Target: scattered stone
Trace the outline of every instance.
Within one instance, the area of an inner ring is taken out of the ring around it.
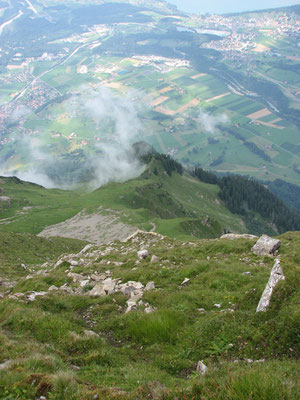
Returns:
[[[149,252],[146,250],[141,250],[137,252],[137,254],[139,259],[144,259],[148,257],[149,256]]]
[[[54,268],[56,268],[63,264],[65,260],[63,259],[59,259],[54,266]]]
[[[36,298],[37,297],[45,296],[47,293],[48,292],[37,292],[33,291],[30,295],[27,296],[27,299],[30,301],[34,301]]]
[[[159,257],[158,257],[155,255],[154,254],[151,258],[150,264],[151,263],[155,263],[160,261]]]
[[[102,281],[106,279],[106,275],[104,274],[96,275],[98,274],[92,274],[91,277],[92,280],[97,282]]]
[[[243,275],[247,276],[251,276],[251,272],[247,271],[248,272],[244,272]]]
[[[208,371],[208,367],[202,362],[204,361],[199,361],[197,365],[196,372],[200,373],[201,375],[205,375]]]
[[[68,277],[72,279],[74,283],[80,283],[85,280],[87,280],[85,279],[87,278],[82,275],[70,272],[67,274],[67,278]]]
[[[269,305],[272,295],[274,289],[280,280],[285,280],[285,277],[282,270],[280,260],[276,259],[275,263],[271,271],[270,277],[257,307],[256,312],[265,311]]]
[[[150,305],[145,308],[145,313],[148,314],[149,314],[155,311],[156,309],[156,308]]]
[[[200,308],[196,310],[199,311],[201,313],[206,313],[206,310],[204,308]]]
[[[252,248],[252,252],[257,255],[262,256],[273,254],[274,254],[277,249],[281,246],[281,241],[277,239],[274,239],[266,235],[262,235],[256,243]]]
[[[72,260],[70,262],[71,266],[74,266],[72,267],[77,266],[79,265],[78,261]]]
[[[74,294],[74,293],[71,287],[70,287],[66,284],[63,285],[58,289],[61,290],[69,294]]]
[[[182,285],[183,285],[189,282],[191,280],[189,278],[185,278],[181,284]]]
[[[122,266],[124,263],[122,262],[113,262],[114,265],[118,267]]]
[[[137,302],[141,299],[142,295],[142,293],[139,294],[131,296],[129,300],[127,300],[127,304],[128,306],[125,312],[126,313],[128,313],[137,308]]]
[[[215,305],[214,303],[214,307],[219,308],[221,308],[221,304],[216,303]]]
[[[4,297],[1,293],[0,295],[0,300],[3,300],[4,298]]]
[[[33,275],[27,275],[25,279],[26,280],[33,279]]]
[[[258,236],[249,234],[235,234],[231,233],[229,234],[225,234],[221,236],[221,239],[227,239],[231,240],[242,239],[252,239],[250,240],[258,239]]]
[[[267,360],[263,359],[258,359],[260,360],[256,360],[255,363],[263,363]]]
[[[1,364],[0,365],[0,370],[4,370],[8,368],[12,363],[12,360],[7,360],[7,361]]]
[[[116,285],[116,281],[111,279],[112,278],[108,278],[103,281],[103,289],[105,293],[107,295],[115,293]]]
[[[103,283],[99,284],[98,284],[90,291],[88,293],[89,296],[105,296],[106,294],[105,290],[104,292],[104,287]]]
[[[88,278],[87,280],[85,280],[80,283],[80,287],[83,288],[88,285],[90,281],[89,280]]]
[[[96,332],[89,330],[84,330],[84,332],[85,336],[92,337],[99,337],[99,336]]]
[[[85,246],[78,254],[80,255],[85,254],[88,250],[92,248],[94,246],[91,244],[89,244]]]
[[[56,291],[59,289],[54,285],[53,285],[49,287],[48,291],[52,292],[50,291]]]
[[[144,291],[154,290],[155,288],[155,283],[152,281],[147,283],[145,288]]]

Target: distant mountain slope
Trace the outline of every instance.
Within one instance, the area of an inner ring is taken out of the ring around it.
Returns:
[[[14,178],[1,178],[0,230],[5,231],[39,233],[43,231],[42,235],[60,235],[102,243],[126,236],[125,231],[129,234],[138,228],[155,231],[169,236],[183,239],[219,237],[223,232],[231,232],[260,234],[264,232],[271,234],[280,233],[290,230],[300,229],[300,220],[299,215],[291,211],[268,190],[258,183],[239,177],[227,177],[220,180],[212,174],[196,169],[193,176],[183,169],[181,165],[167,156],[155,153],[141,158],[147,163],[145,171],[139,178],[122,183],[110,183],[90,193],[77,192],[49,189]]]

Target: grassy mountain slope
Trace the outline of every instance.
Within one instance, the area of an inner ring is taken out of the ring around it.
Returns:
[[[124,223],[148,230],[154,227],[157,232],[184,239],[195,237],[219,237],[225,229],[238,232],[247,232],[242,219],[228,211],[224,205],[218,198],[218,187],[214,185],[209,185],[194,179],[189,175],[172,172],[171,176],[167,174],[160,160],[154,160],[149,164],[145,173],[139,178],[122,183],[115,183],[109,184],[91,193],[77,193],[53,189],[48,190],[36,185],[24,182],[14,178],[1,178],[3,194],[11,198],[10,204],[2,202],[0,226],[1,231],[40,233],[45,227],[67,220],[84,209],[86,213],[108,213],[112,210],[119,212],[119,220]]]
[[[65,231],[69,231],[74,238],[93,240],[93,235],[100,236],[105,232],[105,226],[101,227],[105,215],[112,225],[119,223],[129,232],[136,227],[147,231],[154,230],[159,233],[185,240],[196,238],[217,238],[225,231],[260,234],[266,232],[271,235],[291,229],[296,229],[300,224],[300,216],[291,211],[268,190],[259,184],[240,177],[226,177],[220,180],[213,175],[197,168],[193,176],[183,169],[181,165],[167,156],[154,153],[145,158],[146,165],[144,173],[139,177],[123,183],[111,183],[89,193],[66,191],[54,189],[48,190],[38,185],[20,181],[16,178],[2,178],[0,185],[4,200],[0,202],[0,230],[14,232],[29,232],[35,234],[66,236]],[[94,234],[78,233],[82,226],[89,224],[95,215]],[[74,215],[79,221],[79,228],[73,228],[69,221]],[[113,234],[110,239],[124,239]],[[66,225],[55,225],[66,220]],[[51,225],[51,231],[43,231]]]
[[[297,379],[299,349],[299,255],[300,233],[288,233],[282,236],[281,257],[286,280],[280,282],[274,293],[270,307],[266,313],[255,313],[256,307],[268,279],[274,260],[270,257],[258,257],[250,251],[254,241],[244,239],[236,240],[201,240],[191,244],[147,233],[137,235],[126,243],[117,242],[99,249],[95,247],[82,255],[72,255],[55,269],[50,263],[46,269],[30,264],[32,278],[24,280],[22,272],[0,302],[0,364],[9,360],[8,366],[0,372],[0,398],[17,399],[33,399],[43,396],[50,399],[157,399],[198,399],[249,400],[298,399],[300,394]],[[142,299],[144,303],[135,310],[125,315],[127,296],[117,293],[101,297],[88,296],[92,281],[89,277],[93,273],[103,274],[110,268],[112,278],[120,278],[122,282],[139,281],[145,285],[150,281],[155,281],[155,289],[144,293]],[[90,283],[83,289],[67,275],[72,261],[78,261],[79,265],[72,267],[74,272],[83,275]],[[209,369],[205,377],[195,371],[198,360],[203,360]],[[138,262],[136,251],[143,247],[148,247],[149,257]],[[45,291],[45,295],[28,302],[25,297],[32,291]],[[63,290],[47,292],[51,285],[65,285],[74,292],[70,293]],[[156,309],[150,315],[144,312],[146,302]],[[28,252],[28,244],[20,245],[20,251]],[[23,298],[8,297],[17,293],[24,293]],[[150,257],[155,254],[159,259],[151,264]],[[181,284],[185,278],[190,280],[185,284]]]

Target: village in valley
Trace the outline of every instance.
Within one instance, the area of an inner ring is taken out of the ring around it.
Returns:
[[[242,83],[228,77],[221,71],[214,71],[213,64],[204,72],[198,70],[183,50],[176,50],[176,56],[172,55],[147,54],[144,49],[157,43],[157,32],[185,33],[207,38],[199,46],[205,51],[215,51],[228,70],[233,66],[243,74],[264,79],[282,89],[295,110],[300,109],[300,83],[294,66],[300,59],[299,43],[300,33],[300,21],[297,14],[278,11],[227,16],[211,15],[191,15],[150,13],[153,20],[147,23],[131,22],[91,25],[84,30],[52,41],[59,49],[56,53],[46,52],[37,57],[24,57],[21,48],[13,48],[14,54],[0,76],[0,140],[7,170],[13,170],[19,162],[11,150],[12,144],[24,137],[35,137],[52,151],[55,144],[62,143],[63,151],[72,151],[82,147],[93,151],[94,146],[112,137],[108,132],[106,125],[102,126],[70,109],[71,98],[84,92],[105,87],[117,96],[128,96],[133,104],[139,104],[139,115],[144,127],[143,132],[144,138],[158,150],[169,154],[188,164],[199,164],[217,171],[250,174],[262,179],[286,177],[291,182],[297,182],[300,163],[298,152],[299,142],[297,134],[298,130],[293,121],[280,115],[277,105],[265,101]],[[134,35],[142,38],[134,44],[143,51],[125,57],[112,48],[102,53],[98,51],[105,43],[119,36],[125,38]],[[199,120],[199,115],[211,115],[221,120],[216,125],[212,139],[209,131]],[[283,59],[289,62],[291,68],[287,71],[280,70],[280,63]],[[172,38],[163,40],[164,48],[174,50]],[[278,162],[281,166],[281,176],[278,172]]]

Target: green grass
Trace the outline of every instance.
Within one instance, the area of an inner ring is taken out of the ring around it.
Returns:
[[[50,399],[92,399],[96,394],[103,399],[118,399],[155,398],[162,400],[189,399],[295,400],[299,398],[298,372],[299,336],[299,255],[300,233],[293,232],[281,236],[282,245],[280,251],[285,278],[276,288],[268,311],[264,313],[254,312],[269,276],[274,261],[270,257],[260,258],[249,251],[254,243],[250,240],[203,240],[190,243],[143,234],[135,241],[113,243],[111,253],[105,256],[95,256],[92,262],[75,267],[73,272],[89,275],[95,271],[102,273],[109,267],[99,261],[111,262],[109,266],[114,278],[119,277],[122,281],[135,280],[144,283],[154,280],[156,289],[145,293],[142,300],[157,308],[152,314],[144,314],[142,305],[137,311],[125,314],[127,296],[119,293],[104,297],[92,298],[84,294],[71,295],[57,291],[28,303],[6,298],[0,302],[0,363],[10,359],[13,363],[4,371],[0,371],[0,399],[34,399],[42,394]],[[54,270],[48,269],[48,276],[35,275],[26,281],[22,272],[17,270],[13,278],[17,281],[10,293],[45,290],[55,282],[58,286],[66,283],[74,288],[78,286],[67,277],[68,262]],[[136,265],[136,250],[146,244],[151,255],[155,254],[160,260],[150,264],[150,257]],[[202,376],[195,371],[198,360],[203,360],[209,369],[207,375]],[[31,256],[27,242],[20,242],[19,251]],[[95,331],[99,336],[85,336],[84,329]],[[185,278],[191,279],[185,286],[180,285]],[[220,312],[231,307],[235,312]],[[114,265],[112,261],[122,261],[122,265]],[[214,303],[221,303],[221,309],[215,308]],[[244,271],[251,271],[251,276],[243,275]],[[265,358],[264,364],[254,362]],[[35,264],[34,271],[40,270]],[[250,364],[245,359],[253,359]],[[123,391],[115,392],[116,387]]]
[[[37,185],[20,181],[13,178],[2,178],[3,194],[11,198],[10,207],[4,205],[0,210],[0,231],[13,232],[29,232],[35,234],[39,233],[46,227],[69,219],[84,209],[86,213],[99,213],[99,207],[119,211],[119,218],[122,222],[145,229],[150,229],[154,222],[157,232],[184,239],[191,239],[195,237],[218,237],[225,229],[238,232],[245,232],[246,228],[241,218],[229,212],[222,202],[218,200],[218,194],[219,188],[215,185],[205,184],[186,175],[181,176],[175,173],[171,176],[167,175],[159,163],[152,166],[139,178],[122,183],[112,183],[90,193],[65,191],[54,189],[47,190]],[[153,173],[156,167],[158,175]]]

